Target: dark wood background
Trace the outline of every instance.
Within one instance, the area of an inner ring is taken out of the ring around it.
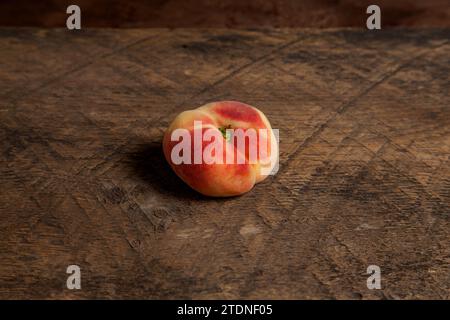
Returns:
[[[450,185],[449,30],[398,30],[375,32],[347,30],[172,30],[54,30],[1,28],[0,33],[0,298],[334,298],[371,299],[450,298]],[[239,198],[208,199],[187,188],[171,171],[162,156],[161,141],[164,130],[177,113],[213,100],[236,99],[259,107],[280,131],[281,165],[279,172]],[[81,266],[82,290],[73,291],[66,289],[66,267],[72,263]],[[382,267],[382,290],[366,289],[366,267],[374,263]]]
[[[115,27],[124,28],[135,27],[202,28],[206,27],[219,28],[288,27],[326,28],[335,27],[353,27],[364,29],[368,15],[365,11],[369,5],[374,4],[374,0],[213,0],[77,0],[76,4],[82,9],[82,26],[87,27]],[[450,11],[449,0],[377,0],[376,4],[381,7],[383,28],[400,26],[407,27],[450,27]],[[0,26],[64,27],[67,18],[66,8],[75,2],[71,0],[1,0],[0,5]]]

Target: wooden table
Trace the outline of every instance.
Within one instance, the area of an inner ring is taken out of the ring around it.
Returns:
[[[450,30],[399,30],[375,32],[344,29],[330,30],[110,30],[86,29],[82,31],[0,28],[0,298],[282,298],[349,298],[353,299],[450,298],[450,108],[449,104]],[[239,100],[259,107],[280,131],[281,165],[278,174],[261,183],[244,196],[226,199],[208,199],[187,188],[171,171],[162,156],[161,141],[164,130],[177,113],[213,100]],[[67,266],[74,264],[81,267],[81,290],[66,289]],[[381,290],[369,290],[366,285],[368,265],[381,267]]]

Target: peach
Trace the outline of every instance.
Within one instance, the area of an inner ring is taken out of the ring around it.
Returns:
[[[265,179],[269,174],[273,174],[275,167],[278,163],[278,144],[274,131],[265,115],[255,107],[236,101],[223,101],[210,103],[193,110],[184,111],[177,116],[166,131],[163,140],[163,150],[166,159],[177,175],[193,189],[207,196],[223,197],[240,195],[252,189],[255,184]]]

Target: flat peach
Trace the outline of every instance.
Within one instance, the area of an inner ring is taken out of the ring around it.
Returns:
[[[278,145],[273,131],[269,122],[263,113],[255,107],[236,101],[212,102],[193,110],[185,111],[179,114],[171,124],[164,135],[163,144],[164,154],[168,162],[177,175],[192,188],[204,195],[222,197],[240,195],[252,189],[255,184],[265,179],[272,171],[278,160]]]

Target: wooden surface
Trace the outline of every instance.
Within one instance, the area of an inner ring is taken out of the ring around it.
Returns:
[[[310,31],[290,30],[84,30],[80,31],[2,28],[0,32],[0,298],[336,298],[367,299],[450,298],[450,108],[449,104],[450,30],[401,30],[376,32],[347,30]],[[162,156],[161,141],[164,130],[178,112],[215,100],[236,99],[259,107],[280,131],[281,164],[280,171],[241,197],[220,200],[204,198],[184,185],[171,171]],[[72,263],[81,266],[82,290],[66,289],[66,267]],[[383,290],[368,290],[366,268],[372,264],[381,266]]]

